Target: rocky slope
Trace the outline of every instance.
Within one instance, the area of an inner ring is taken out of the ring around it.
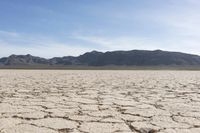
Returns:
[[[0,66],[36,66],[40,65],[49,66],[67,66],[71,65],[92,66],[111,66],[109,65],[118,66],[168,66],[172,65],[181,66],[199,66],[200,64],[200,56],[196,55],[189,54],[177,52],[172,52],[157,50],[153,51],[141,50],[132,50],[130,51],[120,51],[104,52],[106,53],[96,51],[88,52],[84,54],[77,57],[70,56],[60,57],[56,57],[49,59],[42,58],[29,55],[12,55],[8,57],[1,58],[0,61]]]

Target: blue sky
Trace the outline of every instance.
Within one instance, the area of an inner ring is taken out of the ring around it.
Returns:
[[[158,49],[191,53],[200,55],[200,0],[0,0],[0,57],[7,56],[11,54],[30,54],[48,58],[55,56],[79,55],[85,52],[95,50],[102,51],[125,50],[140,49],[153,50]]]

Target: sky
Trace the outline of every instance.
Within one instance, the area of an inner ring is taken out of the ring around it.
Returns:
[[[176,51],[200,55],[200,0],[0,0],[0,57],[8,56],[12,54],[30,54],[35,56],[39,56],[47,58],[72,55],[75,56],[94,50],[105,52],[105,51],[126,50],[140,49],[145,50],[156,50],[158,49],[170,51]]]

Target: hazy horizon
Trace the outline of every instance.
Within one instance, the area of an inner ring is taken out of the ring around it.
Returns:
[[[200,55],[200,33],[200,28],[199,24],[200,20],[200,1],[196,0],[153,0],[149,1],[145,0],[108,0],[95,1],[91,0],[67,0],[69,1],[61,0],[58,1],[54,0],[22,0],[18,1],[8,0],[2,0],[0,3],[0,48],[0,57],[6,57],[12,54],[21,55],[29,54],[46,58],[66,56],[77,56],[81,54],[95,50],[105,52],[105,51],[128,50],[132,50],[136,49],[141,50],[154,50],[159,49],[167,51],[174,51]]]
[[[18,55],[16,56],[21,55],[25,55],[23,56],[28,55],[44,58],[49,59],[56,57],[65,57],[70,56],[77,57],[84,54],[88,52],[93,52],[93,51],[105,53],[106,52],[122,51],[134,51],[132,50],[144,51],[141,49],[133,49],[131,50],[115,50],[111,51],[113,50],[109,51],[100,51],[94,50],[88,51],[84,53],[82,53],[78,55],[64,55],[58,56],[48,57],[44,57],[32,54],[27,53],[25,54],[16,54],[14,53],[7,56],[0,57],[0,58],[7,57],[14,55]],[[200,56],[200,55],[196,54],[183,52],[177,51],[167,51],[160,49],[156,49],[152,50],[143,50],[146,51],[154,51],[158,50],[168,52],[175,52],[187,54],[195,55]]]

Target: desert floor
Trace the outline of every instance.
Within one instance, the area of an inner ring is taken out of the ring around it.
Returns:
[[[0,70],[0,133],[66,133],[70,132],[79,133],[77,132],[86,133],[127,133],[131,132],[140,133],[152,133],[156,132],[163,133],[200,133],[200,71],[113,71],[95,71],[85,70],[86,71],[67,70]]]

